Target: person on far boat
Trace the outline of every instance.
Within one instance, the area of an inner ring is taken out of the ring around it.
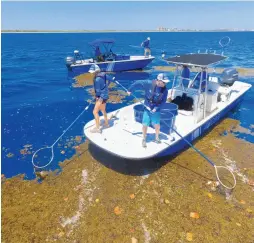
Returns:
[[[144,55],[145,57],[149,57],[150,54],[151,56],[150,41],[150,37],[147,37],[147,39],[141,43],[141,47],[144,47]],[[147,54],[148,52],[148,56]]]
[[[101,133],[100,125],[99,112],[100,111],[101,111],[104,117],[104,122],[103,127],[105,128],[109,127],[109,125],[106,110],[106,104],[109,97],[108,91],[108,87],[109,85],[115,78],[109,75],[104,72],[101,72],[101,70],[99,66],[95,64],[93,64],[90,68],[88,72],[94,74],[93,79],[95,96],[96,100],[94,108],[93,113],[95,120],[95,127],[89,131],[93,133]]]
[[[104,60],[104,59],[100,50],[99,46],[96,46],[95,51],[95,55],[97,62],[105,61]]]
[[[184,88],[188,88],[188,87],[190,80],[189,81],[190,77],[190,70],[187,65],[183,65],[181,76],[182,78],[182,84]]]
[[[147,127],[151,124],[154,126],[155,130],[155,142],[160,143],[161,143],[161,141],[159,137],[160,129],[160,115],[161,117],[160,110],[162,105],[166,103],[168,92],[166,85],[169,81],[167,77],[163,74],[165,73],[160,73],[157,77],[157,79],[152,81],[150,80],[145,80],[137,81],[130,86],[128,90],[128,95],[130,95],[132,91],[137,89],[139,85],[141,89],[145,91],[145,103],[144,101],[145,109],[143,115],[143,121],[142,119],[143,129],[143,135],[142,146],[146,148],[146,143]]]

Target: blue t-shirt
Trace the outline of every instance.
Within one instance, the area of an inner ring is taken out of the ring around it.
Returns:
[[[142,46],[145,48],[149,48],[150,50],[150,45],[149,47],[150,41],[148,40],[144,40],[146,41],[142,42]]]
[[[110,82],[114,80],[112,76],[103,72],[97,74],[94,80],[94,88],[96,97],[101,97],[103,99],[108,99],[109,97],[108,91],[108,87],[110,84]]]
[[[96,46],[95,53],[96,58],[97,57],[101,55],[100,49],[97,47]]]
[[[139,80],[141,81],[137,81],[130,86],[129,89],[130,92],[135,89],[135,91],[138,87],[138,86],[144,90],[145,92],[145,100],[144,104],[150,108],[152,111],[155,107],[156,111],[160,111],[162,105],[166,103],[168,92],[167,88],[164,88],[156,86],[155,89],[153,99],[154,103],[151,103],[149,99],[152,97],[153,93],[153,81],[149,80]],[[164,89],[163,94],[161,100],[161,102],[157,104],[156,103],[160,97],[162,89]]]
[[[181,76],[183,79],[182,78],[182,83],[184,87],[188,87],[189,81],[188,79],[190,78],[190,71],[188,67],[184,67],[186,68],[183,68],[181,75]],[[185,78],[187,79],[184,79]]]

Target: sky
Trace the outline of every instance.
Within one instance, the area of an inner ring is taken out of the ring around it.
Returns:
[[[29,1],[25,2],[4,0],[2,3],[2,30],[12,30],[16,29],[27,30],[142,30],[154,30],[160,26],[168,28],[201,29],[217,29],[221,28],[254,29],[254,2],[246,1],[248,2],[221,2],[217,1],[209,2],[208,1],[202,2],[164,2],[126,1],[113,2],[99,1],[88,2],[60,1],[47,1],[43,2],[35,1]]]

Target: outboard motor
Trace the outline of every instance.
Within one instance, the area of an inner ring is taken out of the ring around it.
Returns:
[[[70,67],[70,65],[74,63],[74,58],[72,57],[67,57],[66,60],[66,65],[69,69]]]
[[[78,50],[75,50],[74,53],[74,57],[67,57],[66,60],[66,64],[67,68],[71,69],[71,64],[75,64],[82,63],[82,58],[83,58],[81,54],[80,54]]]
[[[234,68],[228,68],[224,70],[221,75],[219,81],[222,86],[231,86],[235,83],[234,82],[238,80],[238,71]]]

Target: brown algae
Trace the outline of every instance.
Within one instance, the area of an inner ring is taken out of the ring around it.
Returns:
[[[60,163],[63,169],[62,173],[49,172],[42,182],[24,180],[22,175],[7,179],[2,176],[2,242],[74,242],[78,243],[127,242],[143,242],[147,243],[160,242],[212,242],[251,243],[254,239],[254,213],[253,187],[246,182],[254,179],[254,169],[253,165],[254,151],[254,145],[238,138],[229,133],[225,136],[220,135],[225,131],[229,131],[238,127],[238,120],[225,119],[204,137],[196,142],[196,146],[217,164],[237,165],[237,185],[229,200],[217,190],[211,191],[206,182],[215,180],[214,169],[195,152],[190,148],[173,158],[159,159],[142,162],[123,160],[98,152],[88,142],[78,145],[80,151],[70,159]],[[138,172],[147,170],[152,173],[144,175]],[[195,213],[198,217],[191,218],[190,213]],[[97,161],[100,157],[105,159]]]

